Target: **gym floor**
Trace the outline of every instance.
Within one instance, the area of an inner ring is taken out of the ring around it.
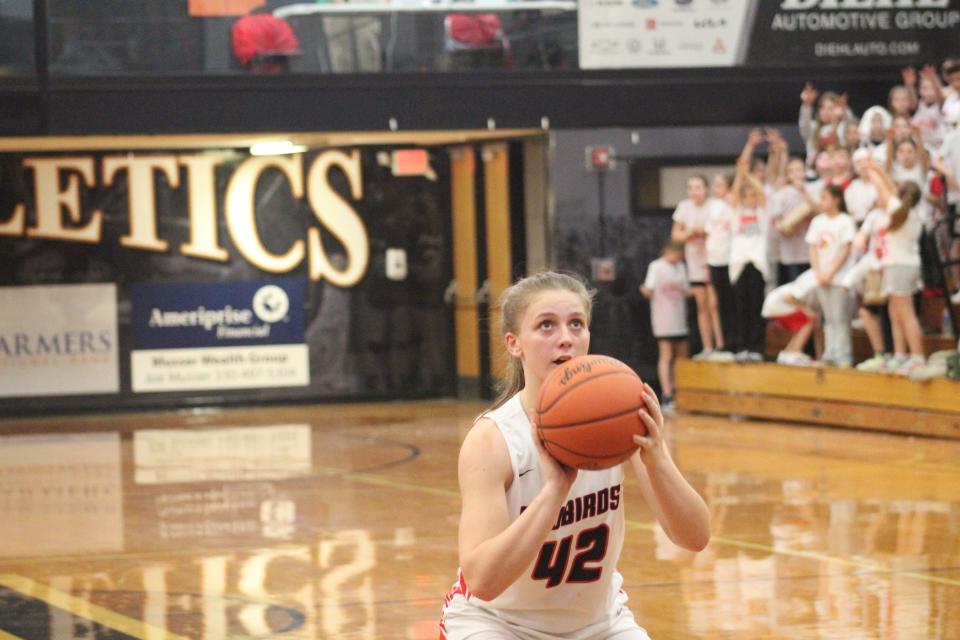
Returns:
[[[196,639],[235,638],[434,639],[441,602],[456,575],[458,502],[456,463],[458,446],[482,404],[439,401],[335,406],[300,406],[0,420],[0,638]],[[629,481],[627,487],[628,536],[620,564],[633,612],[654,639],[715,638],[960,638],[960,442],[684,415],[670,420],[670,440],[680,467],[711,505],[713,541],[700,555],[679,550],[664,537]]]

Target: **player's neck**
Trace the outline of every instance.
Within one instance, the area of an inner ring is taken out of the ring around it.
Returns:
[[[525,413],[532,423],[536,410],[537,398],[539,390],[539,383],[533,384],[527,383],[520,393],[520,400]]]

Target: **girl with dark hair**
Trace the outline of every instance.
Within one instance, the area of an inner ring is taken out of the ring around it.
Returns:
[[[809,247],[810,262],[818,283],[817,297],[822,311],[825,347],[822,357],[823,362],[842,367],[852,367],[851,322],[852,316],[850,294],[840,284],[843,275],[850,266],[851,247],[856,231],[852,218],[846,213],[843,190],[840,185],[825,185],[820,194],[819,209],[821,213],[814,218],[806,235],[806,240]]]
[[[742,349],[736,355],[737,361],[758,362],[763,360],[766,324],[761,316],[766,281],[770,280],[770,268],[768,251],[770,219],[763,184],[749,171],[750,165],[746,152],[737,162],[737,171],[732,191],[734,217],[729,268],[730,279],[733,285],[737,317],[734,342]]]

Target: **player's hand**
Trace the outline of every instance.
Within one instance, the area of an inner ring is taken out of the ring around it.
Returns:
[[[531,427],[534,442],[539,454],[539,464],[541,480],[545,486],[550,485],[556,487],[566,496],[578,476],[578,469],[564,465],[553,457],[544,447],[535,425]]]
[[[665,440],[663,436],[664,419],[660,405],[652,388],[649,384],[644,383],[643,398],[645,406],[638,411],[641,420],[647,428],[647,436],[633,435],[633,442],[638,445],[641,459],[645,466],[650,467],[669,457]]]
[[[816,275],[817,279],[819,285],[823,287],[828,286],[831,282],[832,278],[826,273],[818,271]]]

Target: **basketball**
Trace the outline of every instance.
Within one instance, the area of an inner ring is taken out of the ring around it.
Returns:
[[[608,356],[587,355],[571,359],[551,372],[542,384],[538,398],[535,420],[538,434],[548,452],[559,461],[568,466],[586,470],[598,470],[615,466],[630,457],[638,449],[632,438],[633,434],[646,435],[647,430],[638,413],[638,409],[646,407],[642,398],[643,383],[637,374],[624,363]]]

